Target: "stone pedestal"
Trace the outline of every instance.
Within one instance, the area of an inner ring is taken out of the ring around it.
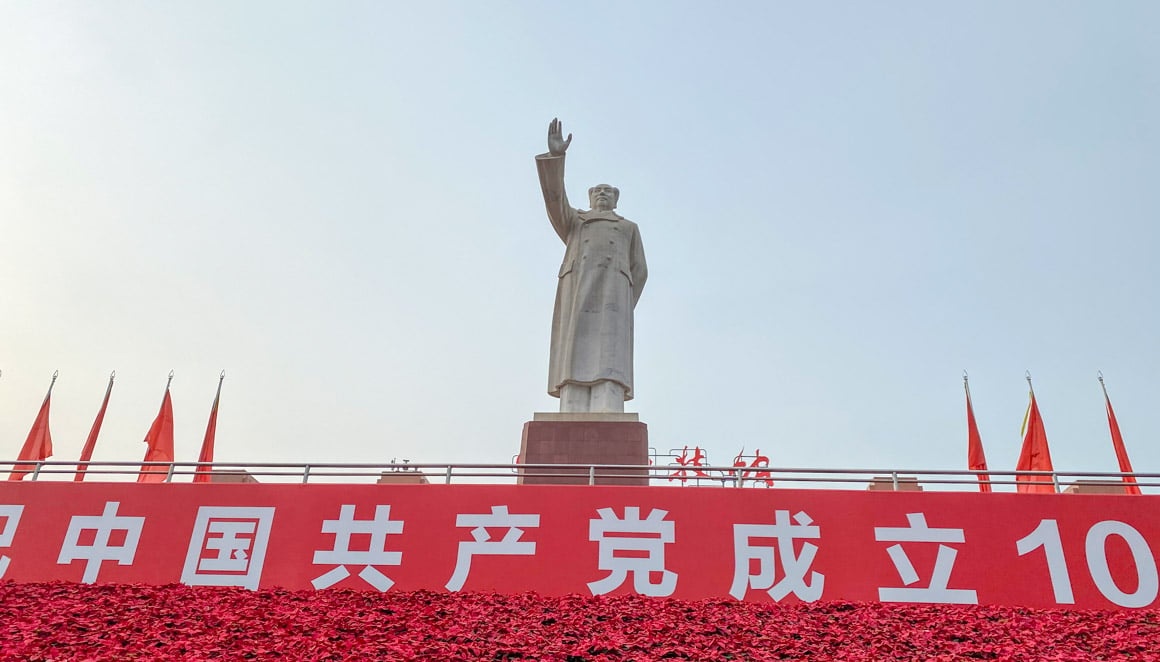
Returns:
[[[259,482],[253,475],[243,470],[213,470],[210,475],[210,483],[233,483],[254,484]]]
[[[918,482],[916,477],[904,476],[897,477],[897,488],[894,479],[890,476],[874,476],[868,485],[866,490],[873,491],[924,491]]]
[[[1069,494],[1126,494],[1125,483],[1117,479],[1107,479],[1103,480],[1078,480],[1064,489],[1064,493]]]
[[[536,413],[533,420],[524,424],[519,461],[521,465],[546,464],[633,465],[643,467],[639,469],[597,469],[596,484],[647,486],[649,482],[647,466],[649,461],[647,435],[647,426],[639,421],[635,413],[622,414],[598,413]],[[519,468],[518,484],[588,485],[590,479],[588,467],[548,469]]]
[[[383,472],[376,482],[378,484],[430,484],[430,482],[425,474],[419,471],[391,471],[387,472]]]

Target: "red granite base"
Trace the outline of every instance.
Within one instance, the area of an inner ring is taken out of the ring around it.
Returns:
[[[647,424],[633,421],[553,421],[529,421],[524,424],[519,462],[522,464],[583,464],[648,466]],[[589,469],[584,467],[551,469],[519,469],[518,484],[588,485],[590,480]],[[595,484],[647,486],[649,482],[647,469],[597,469]]]

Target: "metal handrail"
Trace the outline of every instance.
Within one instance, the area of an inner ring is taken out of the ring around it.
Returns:
[[[684,468],[684,477],[677,477],[683,467],[644,465],[483,463],[415,463],[405,464],[318,462],[266,462],[212,463],[190,462],[32,461],[0,461],[0,471],[21,475],[30,482],[39,482],[51,477],[70,479],[83,471],[86,476],[105,481],[107,477],[136,478],[144,468],[150,473],[163,476],[162,482],[175,482],[175,478],[195,475],[199,469],[208,469],[216,475],[249,475],[255,477],[300,479],[301,483],[395,475],[423,475],[429,478],[441,476],[448,485],[455,479],[487,479],[509,483],[517,476],[532,472],[538,477],[568,477],[590,485],[598,484],[601,478],[629,475],[646,477],[660,485],[719,485],[725,487],[741,487],[764,484],[769,480],[779,483],[813,483],[822,485],[889,482],[892,489],[897,490],[901,483],[914,484],[920,476],[922,486],[979,486],[979,476],[987,476],[986,483],[996,487],[1018,485],[1021,478],[1046,477],[1057,491],[1069,481],[1088,481],[1089,485],[1121,486],[1125,476],[1134,476],[1139,487],[1160,487],[1160,473],[1147,473],[1052,471],[979,471],[936,469],[897,469],[703,466]],[[708,475],[688,475],[697,471]]]

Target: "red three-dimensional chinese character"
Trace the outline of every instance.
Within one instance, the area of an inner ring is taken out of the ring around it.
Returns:
[[[755,451],[754,460],[748,464],[744,458],[744,449],[735,458],[733,466],[736,467],[761,468],[769,469],[769,458],[760,454],[760,448]],[[741,472],[743,478],[752,476],[757,480],[764,482],[766,487],[772,487],[771,472],[767,471],[751,471]]]
[[[688,447],[684,446],[681,455],[676,458],[676,464],[683,468],[674,471],[668,478],[671,481],[675,479],[686,482],[688,470],[682,467],[694,467],[694,476],[699,477],[708,478],[709,476],[698,468],[705,466],[704,461],[707,459],[705,453],[698,447],[694,447],[694,454],[692,458],[688,458]]]

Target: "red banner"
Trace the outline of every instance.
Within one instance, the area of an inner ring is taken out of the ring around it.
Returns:
[[[617,594],[791,602],[829,600],[1119,608],[1157,607],[1157,552],[1160,548],[1160,496],[1050,495],[660,487],[649,488],[457,485],[268,485],[39,482],[0,484],[0,578],[21,582],[57,580],[89,582],[309,588]]]

